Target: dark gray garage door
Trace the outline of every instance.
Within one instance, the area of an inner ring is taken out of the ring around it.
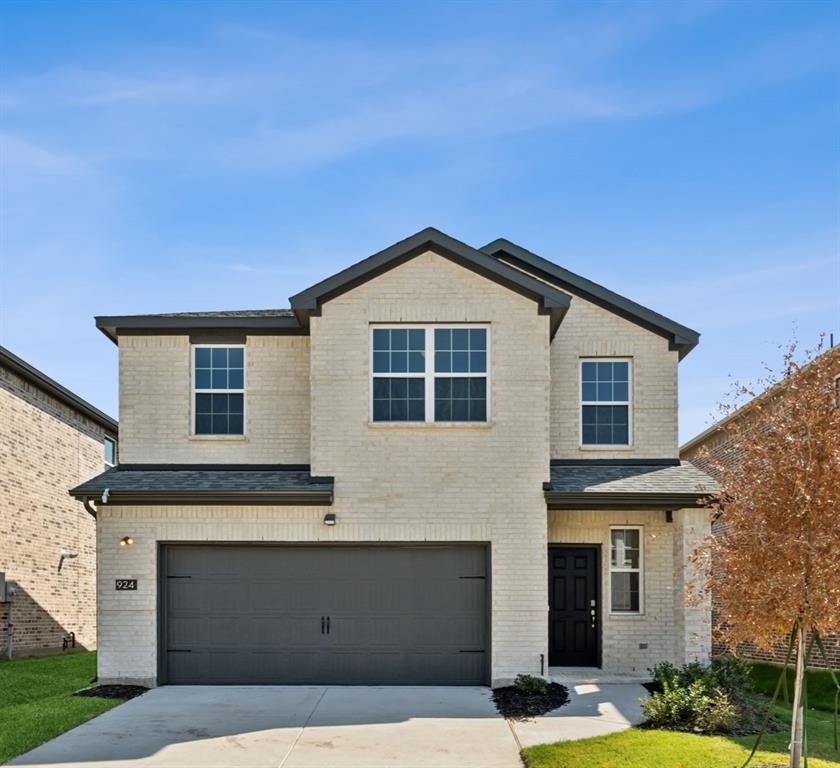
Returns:
[[[486,551],[483,546],[348,546],[170,545],[163,547],[162,628],[162,677],[164,682],[186,684],[487,684]]]

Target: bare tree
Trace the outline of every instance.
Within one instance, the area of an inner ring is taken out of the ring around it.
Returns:
[[[803,686],[808,638],[840,632],[840,409],[837,378],[840,373],[840,346],[825,351],[822,344],[798,356],[795,342],[786,347],[780,372],[767,369],[766,376],[751,386],[736,385],[723,412],[733,412],[744,399],[750,398],[739,418],[722,421],[729,449],[737,454],[737,461],[716,461],[707,456],[721,487],[710,503],[715,524],[709,547],[698,549],[692,557],[707,575],[708,583],[699,587],[713,590],[720,613],[721,639],[733,651],[744,642],[768,649],[790,639],[796,651],[796,675],[791,732],[790,767],[799,768],[803,751],[804,708]],[[706,561],[714,551],[714,568]]]

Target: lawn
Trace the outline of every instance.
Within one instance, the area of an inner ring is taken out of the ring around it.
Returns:
[[[817,709],[833,713],[835,698],[836,688],[828,671],[822,670],[808,670],[806,674],[807,683],[808,705],[810,709]],[[781,667],[768,664],[753,663],[751,675],[755,689],[761,693],[772,697],[781,671]],[[789,699],[793,698],[793,670],[788,669],[787,674]],[[779,701],[784,701],[781,691]],[[839,681],[840,673],[835,673]]]
[[[72,692],[87,686],[96,673],[96,656],[94,651],[56,656],[20,659],[0,662],[0,764],[114,707],[121,702],[114,700],[71,696]]]
[[[667,768],[740,768],[751,750],[755,737],[713,737],[659,730],[632,729],[608,736],[537,746],[523,750],[523,756],[529,768]],[[809,768],[837,768],[840,764],[840,752],[833,751],[832,719],[828,713],[817,711],[808,714]],[[765,736],[762,747],[751,764],[781,763],[787,766],[787,747],[790,734],[782,732]],[[790,708],[777,706],[776,713],[780,719],[790,722]]]

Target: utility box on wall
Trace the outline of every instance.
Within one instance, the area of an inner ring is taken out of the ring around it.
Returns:
[[[7,598],[6,597],[6,590],[5,573],[0,571],[0,603],[6,602]]]

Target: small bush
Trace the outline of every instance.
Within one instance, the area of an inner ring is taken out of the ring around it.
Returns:
[[[650,698],[642,702],[643,711],[651,726],[704,733],[731,733],[739,714],[739,706],[748,702],[752,691],[749,676],[749,666],[732,655],[714,660],[709,666],[694,662],[678,668],[669,662],[663,662],[650,670],[660,690],[653,692]]]
[[[545,695],[548,691],[548,682],[542,678],[525,674],[521,674],[516,677],[515,683],[515,687],[522,695]]]

